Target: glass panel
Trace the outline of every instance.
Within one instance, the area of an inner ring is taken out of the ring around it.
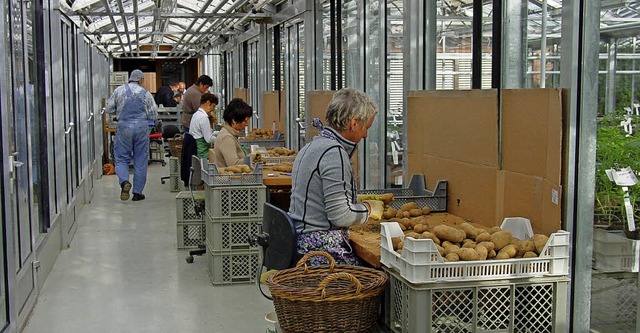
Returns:
[[[341,26],[342,30],[342,63],[337,66],[343,68],[342,77],[338,78],[338,82],[340,82],[339,88],[344,87],[362,87],[360,74],[363,63],[359,56],[358,42],[362,33],[359,28],[359,21],[357,15],[358,1],[354,0],[344,0],[342,7],[342,22]]]
[[[372,0],[365,2],[365,17],[360,19],[366,20],[365,29],[367,37],[365,40],[366,63],[365,80],[365,87],[367,94],[379,105],[379,112],[369,132],[366,141],[367,153],[365,158],[366,178],[365,182],[366,188],[384,188],[384,167],[386,163],[391,163],[392,161],[380,156],[382,150],[380,146],[385,142],[386,133],[380,124],[386,122],[386,103],[383,103],[380,91],[381,77],[383,73],[381,70],[381,54],[380,35],[381,31],[380,22],[380,0]]]
[[[387,111],[387,134],[391,141],[386,148],[386,153],[391,162],[387,164],[386,177],[387,188],[393,185],[402,185],[403,164],[402,157],[402,149],[401,145],[403,132],[402,124],[403,104],[403,4],[403,0],[387,0],[386,5],[386,64],[387,68],[386,83],[387,91],[386,95]]]
[[[322,4],[322,29],[323,27],[322,36],[322,74],[323,72],[322,81],[322,86],[323,90],[331,90],[331,84],[332,80],[331,73],[331,23],[330,16],[331,18],[330,5],[329,1],[324,1]]]

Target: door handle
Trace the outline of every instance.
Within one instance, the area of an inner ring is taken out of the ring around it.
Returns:
[[[75,125],[74,122],[69,122],[69,126],[65,132],[64,134],[66,135],[64,136],[68,135]]]
[[[91,112],[89,118],[88,117],[87,122],[91,122],[93,118],[94,114],[95,113]]]
[[[257,111],[253,111],[253,115],[257,118],[255,119],[260,119],[260,118]]]
[[[104,107],[102,108],[101,109],[100,115],[102,116],[105,112],[105,108]]]

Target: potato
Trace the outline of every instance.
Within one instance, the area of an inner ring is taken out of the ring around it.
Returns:
[[[248,165],[244,164],[235,165],[241,169],[241,173],[251,173],[251,169]]]
[[[495,256],[497,255],[495,250],[489,250],[488,253],[487,257],[488,259],[493,258],[497,257]]]
[[[530,240],[524,240],[520,241],[520,246],[518,249],[518,253],[519,255],[523,255],[527,252],[532,252],[536,250],[534,242]]]
[[[404,245],[404,240],[403,240],[399,242],[397,246],[397,251],[401,251],[403,249]]]
[[[413,217],[423,216],[422,215],[422,210],[418,209],[413,209],[409,210],[410,215]]]
[[[407,211],[407,212],[411,210],[412,209],[419,209],[419,206],[414,202],[411,202],[403,204],[400,208],[401,211]]]
[[[445,256],[445,249],[441,246],[436,244],[436,247],[441,256]]]
[[[484,247],[489,251],[491,251],[495,249],[495,247],[494,243],[487,241],[482,241],[484,242],[479,242],[478,245],[482,245]]]
[[[421,235],[413,231],[412,231],[405,233],[405,237],[411,237],[415,239],[421,239]]]
[[[456,244],[451,243],[453,242],[447,241],[446,240],[442,242],[441,245],[442,246],[445,248],[449,246],[456,245]]]
[[[491,240],[495,245],[495,250],[498,251],[500,250],[511,243],[512,235],[510,232],[506,231],[498,231],[500,232],[493,233],[491,236]]]
[[[479,260],[486,260],[488,255],[488,250],[482,245],[478,245],[474,248],[477,253],[479,257]]]
[[[479,256],[475,249],[467,248],[461,248],[457,253],[461,260],[466,261],[470,261],[479,260]]]
[[[524,253],[523,258],[534,258],[539,256],[534,252],[530,251],[529,251],[528,251]]]
[[[434,242],[435,243],[439,245],[440,243],[441,245],[441,240],[432,233],[427,231],[425,231],[421,234],[426,238],[428,238],[433,240]]]
[[[228,166],[226,169],[226,171],[230,171],[234,173],[242,173],[242,168],[238,167],[240,166]]]
[[[470,224],[466,222],[459,224],[458,227],[466,233],[466,237],[469,238],[475,239],[478,235],[479,234],[479,230],[478,230]]]
[[[497,232],[502,231],[502,229],[498,226],[493,226],[495,227],[490,228],[489,233],[492,234],[496,233]]]
[[[534,243],[536,254],[540,255],[545,246],[548,241],[548,236],[541,234],[535,234],[531,239]]]
[[[397,212],[396,208],[390,207],[383,213],[383,217],[386,219],[390,219],[396,216]]]
[[[410,219],[406,218],[401,218],[400,221],[401,224],[405,226],[406,229],[412,229],[412,227]]]
[[[426,207],[423,207],[422,211],[422,215],[429,215],[431,212],[431,208],[428,206],[424,206]]]
[[[402,218],[404,217],[403,212],[404,211],[398,210],[397,209],[396,216],[398,218]]]
[[[445,253],[446,254],[453,253],[457,253],[460,249],[460,247],[456,245],[450,245],[452,246],[444,247]]]
[[[393,249],[393,250],[397,250],[398,248],[398,244],[404,239],[401,237],[393,237],[391,238]]]
[[[490,241],[492,235],[487,232],[483,232],[479,234],[478,235],[475,240],[478,242]]]
[[[495,259],[510,259],[509,255],[507,255],[509,254],[505,252],[502,252],[498,253],[495,257]]]
[[[423,220],[422,217],[415,217],[410,219],[410,223],[412,228],[416,228],[414,227],[420,224],[423,224]]]
[[[513,258],[515,257],[517,253],[517,249],[515,245],[511,244],[509,244],[501,249],[498,254],[503,253],[507,253],[509,256],[509,258]]]
[[[432,233],[436,235],[439,239],[444,240],[448,240],[454,243],[460,243],[465,237],[464,232],[455,228],[445,225],[439,225],[433,228]]]
[[[460,260],[460,257],[455,253],[450,253],[446,255],[444,259],[449,262],[456,262]]]
[[[427,231],[428,231],[428,226],[423,224],[418,224],[413,227],[413,229],[414,231],[421,234]]]
[[[404,218],[408,218],[411,217],[410,212],[408,211],[401,211],[403,215]]]
[[[404,231],[408,229],[403,225],[404,224],[399,223],[397,224],[399,225],[401,230]]]
[[[463,248],[474,248],[478,245],[477,244],[475,241],[471,240],[465,242],[464,243],[462,247]]]

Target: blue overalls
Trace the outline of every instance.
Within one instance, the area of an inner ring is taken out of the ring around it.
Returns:
[[[133,192],[141,195],[146,183],[149,147],[148,116],[144,102],[145,90],[135,96],[127,83],[125,86],[126,94],[124,105],[118,116],[118,123],[115,138],[114,151],[114,155],[116,162],[115,170],[121,184],[125,181],[129,181],[129,165],[133,157],[134,174],[133,177]]]

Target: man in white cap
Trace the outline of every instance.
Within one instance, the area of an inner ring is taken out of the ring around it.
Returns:
[[[105,108],[108,113],[116,113],[118,121],[115,138],[114,153],[116,165],[115,169],[121,189],[120,199],[124,201],[128,200],[130,196],[129,192],[133,187],[133,196],[132,201],[138,201],[146,199],[143,192],[146,182],[149,148],[149,121],[154,122],[157,117],[157,106],[151,94],[143,88],[144,76],[143,72],[137,69],[131,72],[128,83],[116,88],[108,100]],[[129,165],[132,159],[134,168],[133,185],[129,182]]]

